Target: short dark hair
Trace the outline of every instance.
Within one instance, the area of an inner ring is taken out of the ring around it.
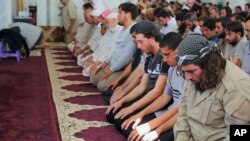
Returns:
[[[235,6],[235,8],[241,10],[242,12],[242,10],[241,6]]]
[[[222,26],[225,27],[226,27],[227,23],[231,22],[231,19],[228,17],[221,17],[217,19],[216,18],[216,22],[221,22]]]
[[[163,17],[163,18],[170,17],[173,15],[168,11],[162,8],[160,9],[159,10],[156,14],[155,12],[155,16],[158,18]]]
[[[130,34],[134,33],[135,31],[136,33],[137,25],[138,24],[134,24],[130,29]]]
[[[158,8],[155,8],[153,13],[154,15],[154,16],[158,14],[162,9],[161,7],[156,7]]]
[[[242,22],[236,21],[232,21],[227,24],[226,25],[225,29],[229,31],[236,32],[240,32],[241,33],[241,37],[245,36],[244,35],[244,28],[242,24],[240,23]]]
[[[154,32],[148,33],[141,33],[145,36],[143,37],[149,38],[153,37],[154,38],[156,42],[160,42],[160,41],[162,38],[163,34],[158,33],[160,32],[155,31]]]
[[[161,38],[162,38],[163,34],[159,32],[153,22],[145,20],[143,20],[139,22],[133,26],[132,27],[134,31],[132,31],[137,33],[135,34],[143,34],[144,37],[149,38],[154,37],[156,42],[160,42]]]
[[[228,6],[226,6],[221,9],[224,9],[226,11],[226,15],[227,17],[231,17],[232,13],[232,9]]]
[[[240,21],[240,22],[244,21],[243,16],[239,13],[234,13],[234,15],[233,13],[231,17],[234,17],[236,21]]]
[[[174,1],[170,1],[169,3],[170,5],[174,5],[176,3]]]
[[[203,8],[199,5],[195,3],[191,9],[190,11],[193,12],[197,12],[198,11],[200,13],[202,9]],[[198,17],[199,17],[199,16],[198,15]]]
[[[162,48],[167,47],[172,50],[175,50],[179,45],[182,40],[182,38],[180,34],[173,32],[169,32],[168,34],[164,35],[160,41],[159,45],[161,49]]]
[[[91,9],[89,8],[93,9],[93,7],[91,3],[85,3],[84,5],[83,3],[83,8],[87,9]]]
[[[207,16],[210,16],[210,12],[208,7],[203,7],[202,10],[203,11],[205,12]]]
[[[135,20],[138,14],[138,12],[137,8],[135,4],[128,2],[124,2],[126,3],[123,3],[119,5],[119,9],[120,9],[126,13],[131,13],[131,19],[134,20]]]
[[[208,18],[204,20],[203,26],[209,28],[207,29],[214,30],[216,27],[216,23],[215,19],[209,18]]]
[[[250,8],[250,3],[246,3],[245,6],[248,6],[246,7]]]

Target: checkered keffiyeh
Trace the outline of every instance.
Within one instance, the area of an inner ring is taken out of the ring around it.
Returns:
[[[190,34],[181,42],[179,46],[179,50],[176,56],[176,60],[179,66],[184,65],[195,63],[200,61],[199,60],[209,53],[212,49],[212,48],[216,46],[216,44],[209,41],[203,36],[198,34]]]

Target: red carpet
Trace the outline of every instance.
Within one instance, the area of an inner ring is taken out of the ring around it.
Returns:
[[[19,63],[12,59],[4,59],[0,61],[0,79],[1,77],[0,86],[0,140],[3,141],[60,141],[61,139],[58,127],[58,124],[54,104],[52,99],[51,92],[52,91],[45,59],[44,55],[43,53],[42,57],[31,57],[27,59],[22,59]]]

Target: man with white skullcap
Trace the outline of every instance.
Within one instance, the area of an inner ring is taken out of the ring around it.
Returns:
[[[175,140],[180,141],[220,140],[229,140],[229,132],[230,125],[239,124],[250,124],[250,80],[249,76],[246,74],[239,68],[229,61],[225,60],[221,54],[221,51],[216,48],[213,43],[209,42],[206,38],[200,35],[195,34],[189,35],[180,43],[176,59],[180,68],[179,73],[183,75],[187,82],[184,88],[184,93],[181,99],[181,104],[178,117],[177,118],[177,122],[174,127]]]
[[[115,42],[117,38],[118,35],[122,29],[122,26],[118,25],[117,17],[117,13],[115,13],[111,11],[105,15],[106,14],[103,14],[103,18],[105,18],[104,24],[107,29],[107,30],[100,41],[97,48],[88,60],[86,60],[83,66],[83,75],[86,76],[90,76],[90,70],[92,70],[92,73],[98,72],[101,68],[101,63],[110,58],[115,46]]]

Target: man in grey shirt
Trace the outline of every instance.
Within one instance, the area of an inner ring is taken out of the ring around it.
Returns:
[[[245,30],[248,38],[248,42],[243,48],[241,51],[242,63],[241,69],[245,72],[250,76],[250,19],[247,19],[245,26]]]
[[[116,45],[110,59],[109,60],[105,60],[103,64],[102,65],[102,69],[95,74],[91,74],[90,80],[93,85],[97,86],[98,90],[102,92],[105,91],[105,87],[121,74],[121,70],[126,67],[127,64],[129,64],[133,57],[134,51],[135,53],[136,46],[134,43],[130,34],[130,28],[135,24],[134,20],[136,19],[137,15],[137,9],[135,5],[131,3],[122,3],[119,7],[119,11],[118,18],[119,24],[124,26],[124,27],[121,31],[121,32],[116,41]]]
[[[242,62],[242,60],[241,51],[244,45],[246,44],[247,40],[245,36],[244,35],[244,28],[242,24],[240,22],[236,21],[232,21],[227,24],[225,28],[226,34],[226,40],[228,41],[228,45],[225,51],[224,58],[228,59],[229,60],[236,65],[240,67]]]
[[[44,44],[43,39],[42,40],[43,36],[41,27],[37,26],[27,23],[19,22],[17,22],[15,23],[10,24],[10,28],[18,27],[20,31],[21,36],[25,39],[26,42],[28,47],[30,50],[33,49],[36,45],[40,45]]]

